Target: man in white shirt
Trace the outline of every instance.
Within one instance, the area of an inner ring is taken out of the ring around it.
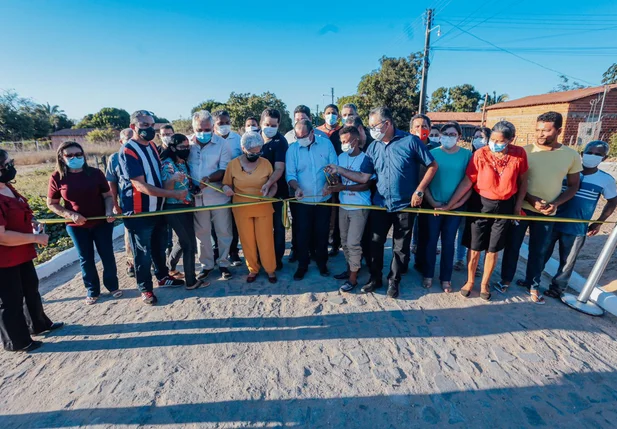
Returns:
[[[194,184],[200,188],[200,192],[195,196],[195,207],[229,204],[230,198],[225,195],[203,184],[208,183],[220,188],[227,165],[231,159],[231,154],[227,142],[221,137],[214,133],[215,123],[213,118],[208,111],[202,110],[194,113],[192,123],[194,134],[190,136],[190,153],[188,161],[191,175],[194,179]],[[197,239],[199,260],[202,265],[202,270],[198,276],[198,281],[206,278],[214,268],[215,259],[211,241],[212,224],[216,232],[219,251],[217,262],[222,278],[226,280],[231,278],[228,257],[232,239],[232,221],[231,208],[195,212],[195,232]]]
[[[298,105],[294,110],[294,117],[293,124],[295,124],[302,120],[307,120],[312,121],[310,109],[308,106],[302,105]],[[284,137],[290,145],[297,140],[294,129],[287,132]],[[325,137],[327,140],[328,136],[324,132],[315,128],[313,132],[317,136]]]
[[[215,124],[214,133],[226,141],[232,159],[242,155],[241,142],[241,136],[237,133],[231,130],[231,120],[229,112],[225,110],[218,110],[212,114]],[[232,240],[229,252],[229,261],[232,266],[239,266],[243,264],[239,256],[238,244],[239,240],[237,228],[232,214]],[[217,237],[215,228],[212,235],[214,242],[214,258],[218,259],[219,250]]]

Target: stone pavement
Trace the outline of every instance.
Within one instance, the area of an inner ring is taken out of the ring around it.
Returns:
[[[30,355],[2,353],[0,372],[0,428],[133,427],[187,427],[410,428],[414,427],[507,428],[533,427],[614,428],[617,421],[617,325],[615,317],[593,318],[576,312],[551,299],[544,307],[531,303],[523,289],[514,286],[508,295],[496,295],[490,304],[479,299],[479,285],[470,299],[442,293],[437,285],[425,292],[415,271],[404,277],[401,300],[388,300],[383,289],[374,295],[338,294],[336,280],[320,278],[313,264],[304,282],[292,281],[294,265],[287,265],[277,285],[270,285],[264,276],[250,286],[244,283],[245,267],[235,268],[233,281],[213,280],[211,287],[190,291],[182,289],[157,289],[161,305],[151,308],[140,304],[133,280],[121,276],[125,297],[117,301],[109,297],[90,307],[83,305],[84,290],[75,265],[42,283],[46,308],[52,319],[66,321],[67,327],[46,339],[41,351]],[[341,254],[329,265],[333,274],[345,267]],[[464,281],[459,273],[454,280],[456,290]],[[119,267],[124,267],[123,257],[118,254]]]

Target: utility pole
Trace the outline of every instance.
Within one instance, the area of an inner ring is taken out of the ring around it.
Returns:
[[[486,111],[489,95],[487,92],[485,95],[483,107],[482,112],[482,117],[481,126],[483,127],[485,126],[486,118]]]
[[[421,80],[421,86],[419,106],[419,113],[422,114],[426,113],[427,83],[429,63],[430,40],[430,36],[431,28],[433,21],[433,9],[427,9],[425,39],[425,43],[423,61],[423,66]]]
[[[332,86],[330,94],[323,94],[324,98],[326,96],[330,96],[331,98],[331,104],[334,104],[334,89]]]

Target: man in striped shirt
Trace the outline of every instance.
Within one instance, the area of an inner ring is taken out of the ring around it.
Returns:
[[[161,163],[156,146],[152,141],[155,137],[153,113],[140,109],[132,114],[130,127],[133,131],[133,138],[122,146],[119,153],[119,167],[122,185],[121,192],[122,210],[125,215],[136,215],[143,213],[161,211],[165,198],[184,200],[189,190],[166,190],[161,179]],[[125,218],[124,223],[129,233],[130,244],[133,250],[136,278],[143,302],[149,305],[157,304],[157,299],[153,292],[153,285],[150,267],[154,264],[155,274],[159,286],[181,286],[185,282],[170,277],[165,263],[166,223],[162,215],[134,218]]]

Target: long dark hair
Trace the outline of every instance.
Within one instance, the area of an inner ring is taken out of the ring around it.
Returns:
[[[174,133],[171,138],[171,142],[167,148],[161,153],[161,160],[169,158],[175,163],[177,162],[178,158],[176,151],[175,151],[170,148],[176,148],[177,146],[185,141],[188,141],[188,137],[181,133]],[[188,162],[187,167],[188,169]]]
[[[9,156],[8,152],[2,149],[0,149],[0,164],[4,163],[8,158]]]
[[[57,150],[56,166],[56,170],[59,174],[61,180],[68,174],[68,168],[63,158],[63,151],[71,147],[75,147],[81,150],[83,154],[84,158],[84,162],[83,169],[86,174],[90,176],[90,167],[87,165],[85,152],[80,144],[74,141],[66,141],[60,145]]]

